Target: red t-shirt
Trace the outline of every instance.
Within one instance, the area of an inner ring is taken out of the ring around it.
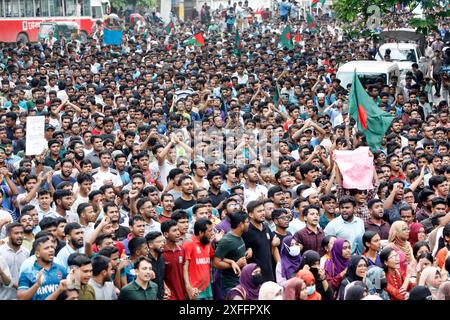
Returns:
[[[121,255],[125,252],[125,248],[122,242],[118,241],[115,241],[115,246],[119,251],[119,256],[123,256]],[[92,247],[92,251],[96,253],[99,251],[96,245],[94,244]]]
[[[166,284],[169,288],[171,292],[170,300],[185,300],[187,296],[183,275],[183,265],[185,261],[183,248],[177,244],[176,250],[172,250],[165,246],[163,253],[165,264],[164,280]]]
[[[197,288],[200,292],[205,290],[209,285],[211,280],[210,278],[211,260],[214,256],[214,250],[210,243],[205,246],[204,247],[195,236],[191,242],[183,243],[183,248],[185,252],[185,260],[189,262],[189,266],[188,270],[189,274],[189,279],[190,283],[193,288]]]

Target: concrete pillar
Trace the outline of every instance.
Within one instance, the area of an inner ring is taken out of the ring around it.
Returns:
[[[170,0],[160,0],[160,13],[162,20],[163,18],[164,23],[169,23],[170,19],[170,14],[172,7],[172,1]]]

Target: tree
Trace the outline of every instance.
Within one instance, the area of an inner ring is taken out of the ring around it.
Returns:
[[[343,0],[335,0],[333,7],[339,20],[345,23],[348,29],[359,30],[363,32],[372,31],[376,28],[384,27],[393,28],[404,27],[405,22],[410,27],[415,29],[420,32],[426,34],[433,30],[437,30],[438,22],[450,16],[450,11],[442,6],[442,1],[438,0]],[[423,17],[415,17],[412,11],[420,5],[423,9]],[[400,3],[406,10],[397,10],[396,7]]]
[[[155,7],[155,0],[111,0],[112,9],[113,7],[116,11],[121,8],[123,9],[129,5],[131,5],[135,10],[136,8],[137,7],[146,8],[150,8]]]

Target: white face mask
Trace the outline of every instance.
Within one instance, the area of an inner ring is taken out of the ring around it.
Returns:
[[[296,257],[300,255],[300,246],[298,245],[294,245],[290,247],[288,247],[286,246],[290,255],[293,257]]]

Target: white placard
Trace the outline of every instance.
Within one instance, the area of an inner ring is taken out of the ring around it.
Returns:
[[[26,155],[37,155],[42,153],[45,148],[47,148],[47,142],[45,139],[45,116],[28,116],[26,124]]]

